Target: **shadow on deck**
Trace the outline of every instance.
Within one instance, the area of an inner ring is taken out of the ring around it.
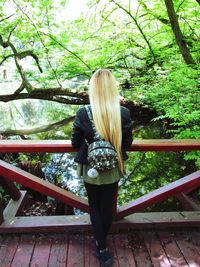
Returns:
[[[108,240],[108,246],[114,256],[114,262],[113,267],[142,267],[153,266],[168,267],[166,266],[182,267],[187,266],[196,267],[200,267],[200,233],[198,228],[191,229],[148,231],[136,231],[132,230],[127,232],[122,231],[118,233],[109,235]],[[0,267],[6,267],[10,266],[15,267],[37,267],[84,267],[97,267],[101,266],[94,253],[94,244],[93,237],[88,233],[79,233],[75,234],[65,233],[47,234],[5,234],[0,237]]]

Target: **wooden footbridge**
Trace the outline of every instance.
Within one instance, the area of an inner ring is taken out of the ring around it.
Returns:
[[[64,266],[71,267],[96,267],[100,265],[94,254],[94,243],[91,232],[91,227],[88,213],[88,204],[86,199],[77,196],[0,159],[0,178],[2,187],[7,191],[11,198],[6,208],[2,209],[2,201],[0,201],[0,266],[27,267],[25,266],[50,267]],[[190,198],[190,194],[200,187],[200,171],[197,171],[153,191],[120,207],[113,203],[115,219],[108,240],[108,245],[114,256],[114,266],[122,267],[171,266],[183,266],[200,267],[200,206]],[[23,216],[22,211],[27,199],[27,192],[18,190],[14,182],[56,199],[66,204],[84,211],[86,215],[38,216]],[[10,153],[15,152],[39,152],[66,153],[75,151],[69,141],[32,141],[0,140],[0,152]],[[200,149],[200,140],[135,140],[129,151],[184,151]],[[164,212],[142,212],[148,207],[165,200],[173,196],[177,197],[184,207],[184,211]]]

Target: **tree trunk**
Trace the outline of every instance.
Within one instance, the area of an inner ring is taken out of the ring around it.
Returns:
[[[176,41],[179,47],[181,53],[183,57],[186,64],[196,64],[191,55],[187,47],[182,34],[178,21],[177,15],[174,8],[173,1],[171,0],[165,0],[165,3],[167,10],[171,26],[172,29],[175,36]]]

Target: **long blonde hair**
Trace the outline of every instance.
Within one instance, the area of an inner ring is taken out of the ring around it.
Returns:
[[[118,156],[119,169],[123,172],[123,162],[121,152],[122,137],[121,120],[121,115],[119,99],[119,94],[117,85],[116,81],[114,77],[110,71],[106,69],[101,69],[96,71],[93,75],[90,80],[89,92],[89,96],[93,117],[94,123],[98,133],[107,141],[109,141],[115,148],[117,152]]]

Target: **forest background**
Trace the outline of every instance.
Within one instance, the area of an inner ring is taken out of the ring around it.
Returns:
[[[200,81],[199,77],[200,51],[200,0],[93,0],[88,1],[18,0],[0,0],[0,132],[1,138],[10,139],[70,139],[74,117],[78,108],[83,105],[88,103],[88,81],[94,71],[100,68],[107,68],[111,70],[119,82],[120,93],[125,99],[123,105],[130,109],[134,125],[133,135],[135,139],[193,139],[200,138]],[[200,166],[199,152],[173,153],[135,152],[130,153],[126,166],[127,173],[120,183],[119,204],[123,203],[136,198],[148,192],[197,170]],[[80,195],[85,195],[81,180],[76,177],[73,154],[46,154],[18,154],[6,159],[13,163],[33,171],[36,165],[40,167],[43,178],[68,189]],[[153,208],[161,210],[180,208],[178,203],[171,199],[161,206]],[[70,4],[75,7],[70,10]]]

